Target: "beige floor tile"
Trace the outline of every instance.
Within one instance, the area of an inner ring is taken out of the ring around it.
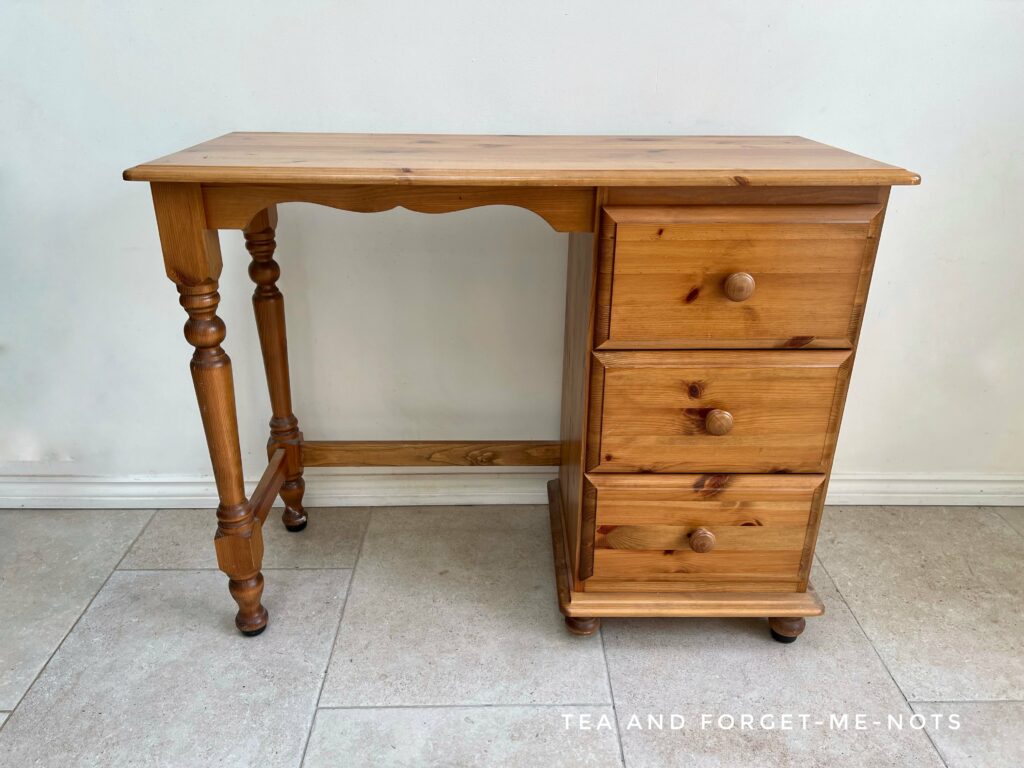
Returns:
[[[0,732],[0,753],[6,766],[64,766],[115,768],[123,766],[256,766],[298,766],[311,721],[348,581],[348,570],[270,571],[264,601],[270,614],[270,627],[257,638],[245,638],[233,628],[233,609],[223,574],[213,571],[115,572]]]
[[[910,701],[1024,699],[1024,567],[1024,541],[993,508],[949,507],[830,507],[826,511],[817,551],[820,559]]]
[[[12,710],[43,666],[153,514],[149,511],[117,510],[0,510],[0,681],[0,709]]]
[[[630,766],[688,766],[800,768],[843,766],[888,766],[941,768],[941,762],[924,733],[889,731],[888,715],[910,717],[911,711],[825,573],[816,567],[812,581],[826,605],[826,615],[809,620],[806,631],[794,644],[782,645],[771,639],[764,619],[606,619],[602,629],[626,762]],[[864,715],[865,730],[855,729],[856,715]],[[745,727],[744,715],[750,716],[750,727]]]
[[[914,703],[914,710],[925,717],[925,725],[948,768],[1019,768],[1024,765],[1024,702],[958,702],[954,703]]]
[[[543,507],[484,507],[431,507],[376,510],[370,521],[322,699],[323,706],[387,706],[457,704],[567,704],[592,705],[610,703],[600,639],[569,636],[557,609],[547,510]]]
[[[599,768],[621,766],[620,751],[614,728],[614,713],[610,707],[459,707],[455,708],[426,708],[319,710],[302,768],[334,768],[342,764],[349,768],[431,768],[445,766],[464,768],[550,768],[588,766]]]
[[[1005,519],[1018,533],[1024,536],[1024,507],[999,507],[993,508],[995,512]]]
[[[354,565],[361,539],[369,514],[366,508],[317,508],[310,511],[308,527],[303,531],[295,533],[288,532],[280,521],[280,509],[272,510],[264,525],[265,552],[263,565],[264,569],[299,568],[350,568]],[[124,569],[192,569],[217,567],[213,543],[216,524],[214,511],[205,509],[158,511],[143,536],[138,540],[120,566]]]

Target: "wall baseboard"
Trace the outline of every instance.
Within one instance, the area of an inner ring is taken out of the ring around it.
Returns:
[[[306,471],[307,485],[305,501],[310,506],[452,505],[489,504],[546,504],[545,483],[555,475],[550,472],[344,472],[312,469]],[[0,476],[0,508],[183,508],[216,506],[216,492],[211,478],[151,476],[145,477]],[[834,473],[826,502],[833,505],[969,505],[1024,506],[1024,475],[880,474],[858,473]],[[246,485],[251,492],[256,480]]]

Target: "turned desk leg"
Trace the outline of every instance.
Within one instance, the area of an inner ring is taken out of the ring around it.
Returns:
[[[219,568],[229,576],[229,590],[239,609],[234,623],[247,635],[259,634],[267,626],[268,613],[261,603],[263,584],[261,569],[263,550],[261,523],[254,515],[245,496],[230,357],[221,346],[226,334],[224,323],[217,315],[219,301],[218,284],[222,263],[217,232],[207,227],[202,190],[198,184],[178,183],[152,183],[151,188],[167,276],[176,284],[182,305],[188,315],[184,330],[185,339],[195,348],[190,367],[218,492],[217,529],[214,540]]]
[[[305,488],[301,455],[302,438],[297,419],[292,411],[283,296],[276,284],[280,274],[280,267],[274,259],[277,216],[275,206],[258,213],[244,230],[246,247],[252,258],[248,273],[256,285],[253,296],[253,304],[272,409],[269,444],[271,450],[281,447],[285,448],[287,472],[280,494],[285,506],[282,519],[286,529],[295,532],[303,530],[307,524],[307,515],[301,502]]]
[[[216,314],[219,301],[216,280],[210,280],[195,286],[178,286],[181,304],[189,315],[184,331],[187,341],[195,348],[190,367],[210,453],[220,501],[217,511],[218,524],[215,542],[219,566],[229,577],[229,591],[239,607],[235,624],[246,635],[258,635],[267,625],[268,613],[261,603],[263,578],[260,572],[263,552],[261,525],[250,510],[244,491],[231,366],[229,357],[220,345],[226,334],[224,323]]]

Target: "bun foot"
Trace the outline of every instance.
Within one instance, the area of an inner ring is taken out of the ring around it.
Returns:
[[[282,515],[282,521],[286,529],[290,532],[298,532],[305,529],[308,521],[308,515],[302,504],[302,497],[306,486],[302,477],[297,477],[284,483],[280,491],[280,496],[285,505]]]
[[[257,611],[251,615],[243,615],[241,611],[236,615],[235,624],[239,631],[243,634],[251,637],[261,634],[266,628],[268,621],[268,611],[260,604]]]
[[[291,507],[286,507],[282,515],[282,521],[286,529],[290,532],[299,532],[305,529],[308,523],[308,518],[304,510],[299,511]]]
[[[565,616],[565,623],[567,628],[570,633],[578,636],[589,636],[595,634],[600,627],[601,622],[600,618],[593,617],[587,618]]]
[[[780,617],[778,618],[769,618],[769,626],[772,638],[778,642],[787,644],[794,642],[797,638],[804,630],[806,626],[806,622],[804,618],[800,617]]]

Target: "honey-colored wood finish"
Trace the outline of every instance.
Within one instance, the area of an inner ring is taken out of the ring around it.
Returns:
[[[683,186],[677,187],[611,187],[606,189],[605,206],[627,206],[740,205],[851,205],[884,203],[889,191],[888,186],[802,186],[798,187],[780,186],[740,186],[734,187],[712,186]]]
[[[599,352],[594,355],[591,386],[595,403],[600,398],[600,438],[589,444],[588,472],[823,472],[827,465],[837,392],[843,384],[848,351],[719,351],[667,352]],[[720,414],[707,423],[714,409],[729,413],[729,419]]]
[[[557,479],[548,483],[549,508],[557,592],[560,610],[565,616],[580,618],[645,616],[658,617],[806,617],[822,615],[825,607],[809,585],[805,591],[781,592],[736,591],[728,592],[661,592],[637,593],[619,591],[606,593],[573,591],[570,586],[574,581],[567,561],[561,494]]]
[[[615,249],[603,271],[611,271],[613,284],[607,294],[610,307],[598,316],[608,325],[600,330],[601,349],[702,348],[718,347],[849,348],[863,307],[859,281],[870,245],[867,235],[884,208],[876,204],[849,206],[700,206],[605,208],[615,227]]]
[[[279,203],[300,202],[323,205],[343,210],[368,213],[384,211],[399,207],[422,213],[445,213],[488,205],[503,205],[526,208],[540,216],[555,230],[561,232],[585,232],[590,229],[594,214],[594,189],[584,187],[503,187],[487,188],[475,187],[355,185],[348,186],[277,184],[239,187],[211,185],[204,186],[203,191],[208,227],[223,229],[242,228],[260,210]]]
[[[911,172],[800,137],[758,136],[503,136],[276,133],[232,133],[125,171],[127,181],[191,182],[246,184],[412,184],[477,185],[491,187],[533,185],[570,186],[809,186],[918,184],[920,178]]]
[[[152,192],[166,271],[177,286],[181,305],[189,316],[184,329],[185,339],[195,348],[190,366],[219,497],[215,546],[219,567],[229,576],[229,591],[239,608],[235,621],[239,630],[248,635],[260,634],[266,626],[269,615],[261,603],[263,584],[261,569],[263,547],[261,523],[253,514],[244,491],[231,365],[230,359],[221,345],[226,335],[225,325],[217,314],[220,297],[217,288],[222,265],[217,234],[206,229],[199,185],[174,185],[152,184]]]
[[[304,441],[301,450],[303,466],[318,467],[473,466],[560,466],[561,443],[546,441]]]
[[[292,411],[283,296],[276,284],[280,274],[280,267],[274,259],[277,216],[276,207],[261,210],[244,228],[245,245],[252,258],[248,273],[256,286],[252,299],[271,403],[270,437],[268,443],[268,454],[272,456],[278,448],[283,449],[286,457],[285,480],[278,491],[285,505],[282,517],[283,522],[288,531],[297,532],[306,528],[308,518],[301,501],[305,487],[301,452],[302,438],[297,419]]]
[[[264,522],[286,479],[287,469],[286,452],[284,448],[276,448],[271,455],[268,465],[250,499],[250,507],[254,515],[262,525]]]
[[[716,590],[743,591],[794,591],[802,576],[802,555],[812,503],[825,477],[818,475],[634,475],[610,474],[586,476],[595,496],[596,529],[593,576],[584,582],[584,591]]]
[[[570,235],[568,253],[560,433],[562,446],[559,474],[563,506],[573,511],[572,523],[566,530],[572,573],[577,573],[581,542],[590,550],[593,545],[593,523],[580,513],[585,509],[583,495],[584,449],[587,440],[588,404],[595,297],[597,286],[596,266],[601,240],[593,233]],[[596,232],[601,222],[596,213],[590,226]],[[599,209],[604,200],[605,191],[599,191],[596,201]]]
[[[559,466],[559,478],[548,486],[557,595],[569,632],[595,634],[603,616],[758,616],[768,618],[773,638],[790,643],[823,608],[807,581],[890,185],[920,183],[917,174],[798,137],[486,136],[234,133],[128,170],[125,179],[150,181],[165,267],[188,316],[184,336],[193,349],[191,371],[219,495],[215,549],[238,609],[236,624],[247,635],[263,631],[262,525],[276,496],[285,500],[284,524],[296,531],[305,525],[303,469],[307,466]],[[532,211],[569,238],[560,441],[304,441],[292,408],[283,300],[276,253],[277,204],[312,203],[360,213],[398,208],[438,214],[483,205],[512,205]],[[241,229],[252,260],[253,303],[272,409],[268,464],[250,500],[245,498],[230,360],[222,346],[226,332],[218,313],[221,264],[217,229]]]

